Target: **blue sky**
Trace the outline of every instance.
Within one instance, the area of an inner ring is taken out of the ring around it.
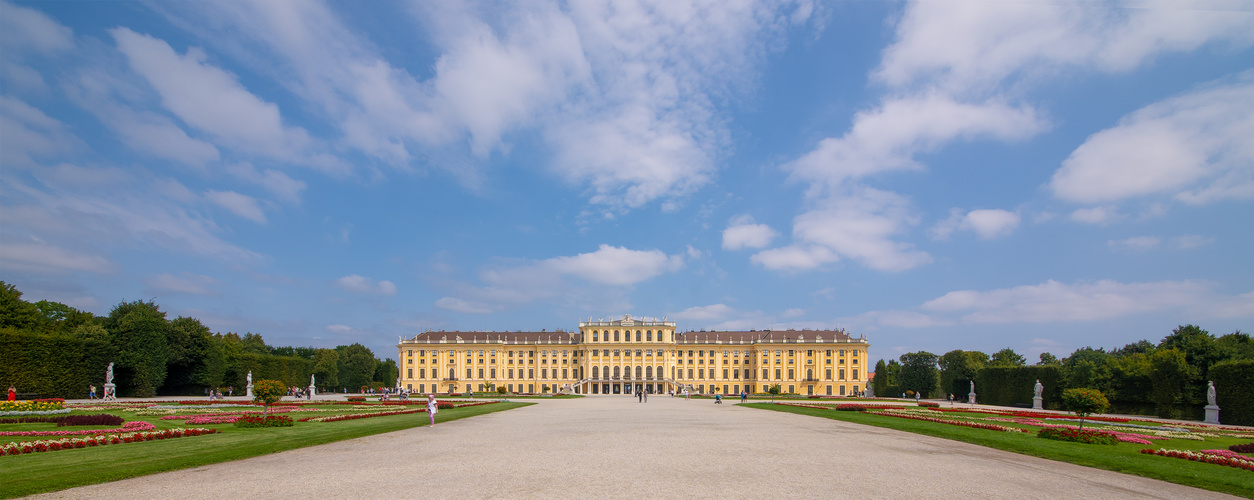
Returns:
[[[327,2],[0,2],[0,277],[27,294],[103,314],[122,300],[153,299],[170,314],[198,317],[216,332],[260,332],[271,345],[333,346],[358,341],[389,358],[397,338],[430,329],[576,329],[579,320],[628,314],[676,319],[681,329],[843,328],[867,336],[876,359],[918,350],[1013,348],[1026,356],[1160,339],[1178,324],[1195,323],[1217,334],[1254,328],[1254,4],[1247,1],[831,2]]]

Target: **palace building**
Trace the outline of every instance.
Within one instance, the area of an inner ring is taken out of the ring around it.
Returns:
[[[578,331],[503,332],[429,331],[398,342],[400,387],[421,393],[455,393],[467,391],[491,391],[502,387],[511,393],[631,394],[637,391],[663,393],[688,391],[700,394],[766,393],[777,383],[781,392],[814,395],[852,395],[861,393],[866,386],[868,343],[864,336],[853,338],[843,330],[676,331],[676,322],[627,315],[620,319],[580,322]]]

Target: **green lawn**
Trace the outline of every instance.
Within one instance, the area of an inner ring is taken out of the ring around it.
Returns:
[[[140,419],[155,423],[159,429],[179,427],[206,427],[221,430],[218,434],[0,457],[0,475],[4,484],[0,491],[0,498],[10,498],[92,484],[234,460],[426,425],[429,417],[424,413],[376,417],[334,422],[297,422],[293,427],[277,428],[241,429],[229,424],[188,426],[179,421],[161,420],[157,417],[135,417],[132,412],[90,412],[91,413],[113,413],[129,421]],[[437,423],[527,406],[535,403],[496,403],[469,407],[441,410],[437,414]],[[4,424],[0,431],[52,430],[51,424]],[[40,438],[22,437],[0,437],[0,442],[25,441]],[[295,418],[330,415],[291,413]],[[78,430],[94,427],[74,427]]]
[[[1090,445],[1037,438],[1034,433],[1010,433],[893,417],[867,414],[855,411],[839,411],[762,403],[748,403],[741,406],[807,415],[887,428],[970,443],[1002,450],[1054,460],[1142,476],[1205,489],[1254,498],[1254,472],[1230,467],[1138,453],[1143,448],[1161,448],[1185,450],[1224,449],[1231,445],[1250,442],[1250,439],[1225,438],[1209,438],[1205,441],[1174,439],[1167,441],[1155,441],[1150,446],[1121,442],[1115,446]],[[1002,425],[1017,426],[1004,422],[988,422]],[[1136,433],[1133,428],[1126,432]]]

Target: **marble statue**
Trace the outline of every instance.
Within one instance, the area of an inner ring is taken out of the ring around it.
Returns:
[[[111,384],[114,377],[113,372],[114,363],[110,362],[107,368],[106,373],[106,384]]]
[[[315,387],[315,378],[314,374],[311,374],[310,388],[311,387]]]
[[[1043,391],[1043,386],[1037,378],[1034,388],[1034,398],[1041,398]]]
[[[1209,406],[1217,406],[1217,399],[1216,390],[1213,381],[1208,381],[1207,397],[1207,401]]]
[[[973,380],[971,381],[970,382],[970,393],[973,394],[975,393],[975,385]]]
[[[251,371],[249,371],[246,378],[247,380],[247,384],[248,386],[252,386],[252,375]]]

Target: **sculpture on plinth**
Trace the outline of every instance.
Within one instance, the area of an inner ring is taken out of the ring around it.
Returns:
[[[104,393],[103,401],[116,401],[116,386],[113,382],[114,374],[113,370],[114,366],[114,362],[110,362],[106,370],[106,382],[103,387]]]
[[[975,384],[973,380],[970,383],[970,391],[968,396],[968,400],[969,404],[976,404],[976,399]]]
[[[1043,409],[1042,402],[1043,404],[1043,399],[1042,395],[1043,391],[1043,386],[1037,378],[1034,388],[1033,409]]]
[[[246,397],[253,398],[253,383],[252,374],[251,370],[247,373],[246,380],[247,384],[246,385]]]
[[[1217,404],[1217,396],[1215,387],[1213,381],[1208,381],[1207,398],[1208,405],[1205,408],[1205,423],[1219,424],[1219,411],[1220,409]]]

